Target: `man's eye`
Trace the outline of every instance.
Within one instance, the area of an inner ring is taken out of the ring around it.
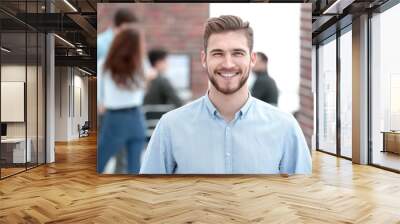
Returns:
[[[222,56],[222,53],[213,53],[213,56]]]
[[[244,53],[242,52],[234,52],[233,55],[236,56],[244,56]]]

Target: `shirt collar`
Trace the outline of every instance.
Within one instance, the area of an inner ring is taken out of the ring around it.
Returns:
[[[209,113],[212,117],[216,116],[218,112],[216,108],[211,101],[208,96],[208,91],[207,91],[204,97],[204,99],[207,109]]]
[[[240,109],[236,114],[235,117],[240,116],[241,118],[245,118],[245,117],[248,113],[248,112],[251,107],[253,100],[253,98],[249,91],[248,96],[249,96],[246,102]],[[212,117],[220,116],[218,111],[209,98],[208,94],[208,90],[204,97],[204,99],[207,109],[209,113]]]
[[[249,109],[250,111],[251,106],[253,103],[253,96],[252,98],[250,91],[248,94],[248,98],[245,104],[241,107],[240,111],[242,118],[246,117],[246,114],[247,116]]]

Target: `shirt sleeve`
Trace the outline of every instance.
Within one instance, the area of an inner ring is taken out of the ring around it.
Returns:
[[[174,172],[176,164],[175,160],[172,154],[172,150],[170,138],[170,134],[167,129],[165,119],[161,118],[156,127],[153,133],[147,148],[145,152],[144,158],[140,170],[140,174],[171,174]]]
[[[291,124],[289,130],[287,130],[288,135],[286,135],[284,147],[284,151],[283,156],[280,163],[280,173],[285,174],[312,174],[312,162],[310,152],[308,147],[304,136],[302,131],[297,122],[292,116],[291,118]]]

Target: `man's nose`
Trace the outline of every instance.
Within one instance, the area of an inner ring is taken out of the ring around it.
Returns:
[[[231,68],[235,67],[235,64],[234,64],[231,56],[227,54],[224,58],[223,64],[222,64],[224,68]]]

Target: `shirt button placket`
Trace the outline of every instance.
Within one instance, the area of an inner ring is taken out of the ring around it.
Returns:
[[[225,155],[226,173],[232,173],[232,133],[231,129],[229,125],[227,125],[225,129],[225,137],[226,141]]]

